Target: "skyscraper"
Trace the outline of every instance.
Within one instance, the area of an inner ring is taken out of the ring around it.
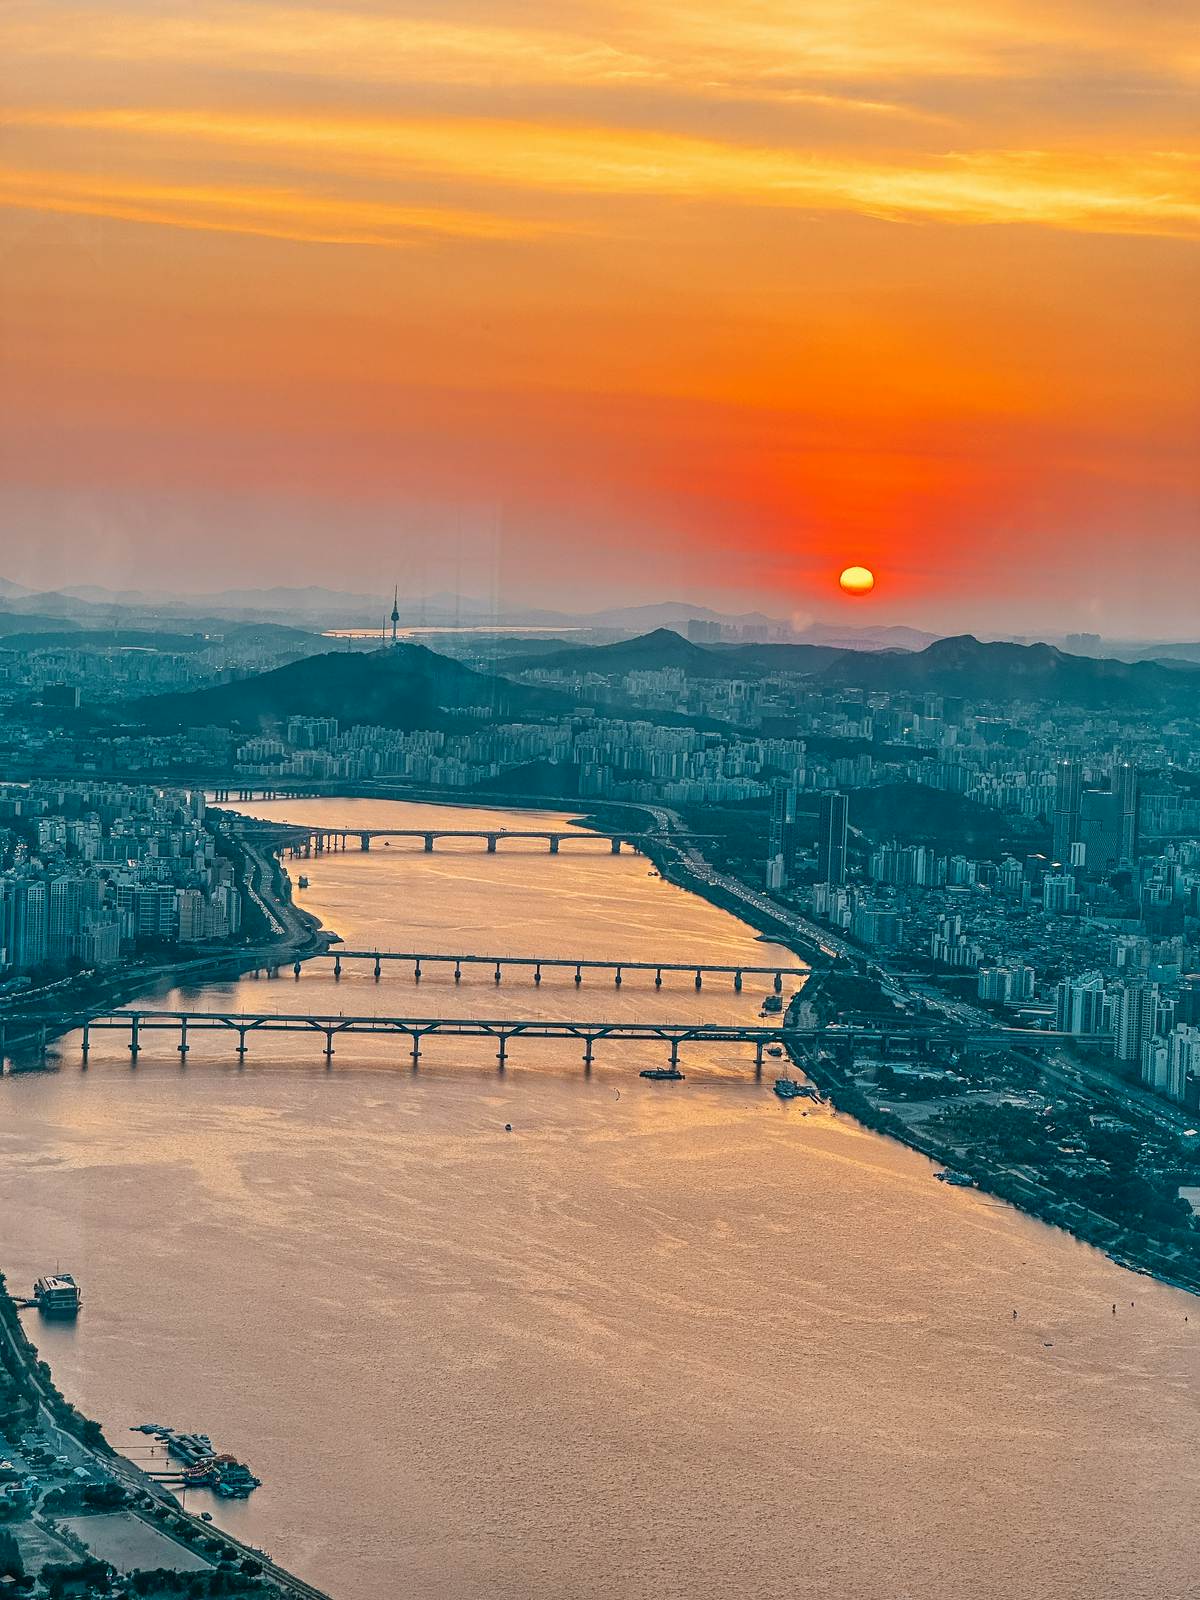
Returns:
[[[1119,797],[1121,822],[1120,859],[1131,863],[1136,861],[1139,843],[1140,809],[1140,793],[1138,771],[1130,762],[1124,762],[1114,773],[1113,786]]]
[[[846,879],[846,868],[848,821],[848,801],[845,793],[834,792],[821,795],[818,826],[818,881],[833,884],[843,884]]]
[[[1072,760],[1063,760],[1057,770],[1052,852],[1054,860],[1061,863],[1070,861],[1070,845],[1079,839],[1082,784],[1081,764]]]
[[[781,777],[775,779],[772,786],[767,849],[767,887],[775,889],[785,887],[787,880],[787,862],[792,826],[795,820],[796,790],[791,780]]]
[[[795,821],[796,790],[787,778],[776,778],[772,786],[768,844],[768,855],[772,857],[784,853],[788,825]]]

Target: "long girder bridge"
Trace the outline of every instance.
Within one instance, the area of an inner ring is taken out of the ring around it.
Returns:
[[[124,1034],[131,1057],[136,1060],[148,1035],[173,1036],[175,1051],[185,1057],[195,1034],[219,1034],[236,1038],[235,1052],[244,1059],[252,1039],[270,1034],[298,1034],[322,1039],[325,1058],[333,1057],[337,1039],[352,1035],[406,1040],[414,1063],[419,1059],[425,1040],[438,1036],[494,1040],[500,1065],[505,1066],[510,1042],[515,1038],[575,1040],[583,1046],[584,1065],[591,1066],[597,1044],[603,1041],[657,1041],[668,1045],[671,1065],[677,1066],[682,1045],[690,1043],[729,1043],[753,1045],[757,1067],[761,1066],[764,1050],[785,1038],[779,1026],[725,1024],[696,1022],[588,1021],[517,1018],[481,1019],[273,1012],[253,1013],[148,1010],[120,1010],[89,1017],[81,1026],[81,1052],[86,1063],[95,1032]]]
[[[354,840],[361,851],[370,851],[374,841],[420,841],[424,853],[433,853],[438,841],[460,840],[485,842],[487,853],[496,853],[501,843],[528,841],[546,842],[550,854],[558,854],[563,843],[607,845],[612,854],[620,854],[626,846],[637,852],[663,836],[647,833],[608,833],[563,829],[509,829],[388,828],[353,826],[311,825],[283,821],[273,823],[226,825],[233,836],[301,858],[347,850]],[[672,839],[692,836],[672,835]]]
[[[425,1040],[441,1036],[495,1041],[499,1065],[503,1068],[513,1039],[571,1039],[582,1045],[584,1066],[590,1067],[599,1042],[661,1042],[668,1047],[671,1066],[677,1065],[683,1045],[725,1043],[753,1046],[756,1069],[761,1069],[765,1051],[773,1046],[784,1046],[795,1059],[822,1048],[879,1049],[886,1055],[899,1048],[943,1047],[965,1051],[1054,1047],[1067,1037],[1054,1031],[998,1027],[977,1031],[926,1022],[891,1023],[873,1026],[834,1025],[815,1029],[775,1025],[702,1022],[573,1020],[538,1018],[409,1017],[400,1015],[121,1009],[80,1018],[81,1052],[86,1064],[94,1032],[123,1034],[131,1059],[136,1062],[147,1036],[171,1036],[179,1056],[187,1056],[193,1035],[210,1034],[236,1038],[235,1052],[244,1060],[251,1040],[271,1034],[294,1034],[323,1040],[323,1055],[331,1059],[338,1039],[353,1035],[407,1041],[413,1063],[418,1062]]]
[[[561,956],[497,956],[473,954],[408,952],[334,947],[293,964],[293,972],[298,978],[305,966],[332,961],[334,978],[340,978],[347,966],[367,964],[376,980],[382,977],[386,966],[412,967],[412,977],[419,982],[428,968],[453,967],[454,982],[460,982],[466,969],[490,969],[494,983],[499,984],[508,970],[531,972],[534,984],[540,984],[545,971],[569,971],[579,986],[587,973],[611,973],[614,985],[620,988],[627,973],[654,973],[654,987],[662,987],[664,974],[688,974],[699,991],[708,977],[729,977],[736,992],[741,990],[746,977],[765,977],[771,979],[775,993],[781,993],[785,978],[799,980],[808,976],[809,968],[775,965],[723,964],[700,961],[666,961],[625,959],[584,959]]]

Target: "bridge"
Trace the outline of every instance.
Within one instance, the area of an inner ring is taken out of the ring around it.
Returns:
[[[591,1067],[596,1045],[602,1041],[659,1041],[668,1045],[670,1065],[677,1066],[681,1046],[687,1043],[741,1043],[754,1045],[756,1068],[761,1068],[765,1048],[784,1041],[784,1031],[776,1026],[747,1026],[704,1023],[574,1021],[518,1018],[490,1019],[328,1014],[121,1010],[91,1016],[82,1023],[81,1052],[86,1065],[94,1032],[114,1032],[126,1036],[129,1055],[136,1061],[146,1035],[170,1035],[180,1056],[188,1054],[191,1037],[200,1032],[236,1036],[238,1057],[244,1059],[250,1038],[277,1032],[323,1037],[325,1059],[333,1057],[336,1039],[349,1034],[408,1040],[412,1062],[418,1062],[423,1042],[434,1035],[495,1040],[500,1068],[506,1064],[509,1044],[514,1038],[569,1039],[582,1043],[584,1066]]]
[[[135,1064],[146,1034],[171,1034],[181,1058],[187,1055],[193,1033],[236,1035],[238,1057],[244,1060],[252,1036],[280,1032],[323,1037],[325,1058],[334,1055],[334,1040],[343,1035],[406,1038],[415,1065],[425,1038],[442,1035],[495,1040],[501,1069],[506,1063],[509,1042],[514,1038],[573,1039],[584,1045],[584,1066],[591,1067],[596,1045],[602,1041],[660,1041],[669,1046],[671,1065],[677,1065],[681,1046],[688,1043],[740,1043],[754,1046],[756,1070],[761,1070],[764,1052],[772,1045],[785,1046],[794,1057],[819,1048],[848,1049],[876,1048],[886,1056],[902,1048],[915,1046],[919,1053],[936,1046],[971,1051],[1016,1048],[1043,1049],[1067,1042],[1102,1042],[1101,1035],[1073,1036],[1054,1031],[997,1026],[980,1032],[926,1021],[833,1025],[817,1028],[689,1022],[566,1020],[512,1017],[495,1019],[275,1012],[208,1012],[121,1009],[78,1018],[83,1060],[87,1064],[93,1032],[123,1033]],[[44,1053],[47,1017],[31,1015],[0,1020],[0,1060],[8,1037],[38,1028]]]
[[[308,825],[282,822],[231,826],[231,834],[305,858],[318,854],[347,850],[350,840],[357,840],[360,851],[370,851],[373,840],[421,840],[425,853],[432,853],[438,840],[484,840],[488,853],[496,853],[500,841],[546,841],[550,854],[558,854],[562,842],[607,843],[613,854],[620,854],[625,844],[638,851],[643,844],[658,836],[641,833],[609,834],[576,830],[460,829],[423,829]]]
[[[221,784],[209,787],[213,804],[225,804],[232,802],[273,801],[279,799],[319,798],[325,797],[326,789],[301,783],[273,784]]]
[[[344,966],[357,962],[369,963],[377,980],[381,977],[386,963],[411,964],[415,981],[420,981],[427,966],[453,966],[454,982],[460,982],[465,968],[480,967],[492,969],[493,982],[500,984],[506,969],[532,970],[534,984],[541,984],[544,970],[567,970],[573,972],[575,985],[581,985],[585,971],[611,972],[615,986],[620,987],[627,972],[654,972],[654,987],[662,987],[664,973],[686,973],[692,975],[695,989],[700,990],[706,976],[731,976],[734,990],[741,991],[745,976],[771,977],[776,994],[782,991],[785,976],[799,980],[808,976],[809,968],[736,964],[718,964],[702,961],[648,961],[624,959],[605,960],[562,957],[522,957],[346,949],[338,947],[307,958],[307,963],[332,959],[334,978],[341,978]],[[293,966],[295,977],[300,977],[303,965],[298,959]]]

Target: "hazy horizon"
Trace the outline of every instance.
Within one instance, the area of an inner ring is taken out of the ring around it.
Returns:
[[[1200,642],[1200,623],[1175,634],[1105,632],[1101,629],[1063,627],[999,628],[959,624],[943,627],[885,613],[854,613],[854,602],[827,606],[823,612],[789,614],[768,606],[736,611],[719,596],[703,601],[671,595],[642,600],[574,607],[562,602],[523,600],[516,595],[489,600],[475,593],[442,591],[398,595],[403,632],[421,624],[419,614],[428,607],[431,622],[444,627],[460,607],[463,629],[497,624],[519,627],[526,615],[532,631],[540,618],[562,617],[564,625],[583,622],[619,631],[665,627],[682,629],[688,615],[702,620],[708,614],[730,623],[755,617],[790,625],[795,632],[844,630],[846,637],[887,632],[922,634],[935,638],[974,634],[983,641],[1062,641],[1073,635],[1090,635],[1112,645]],[[233,585],[210,589],[104,584],[73,581],[40,591],[24,585],[10,594],[0,587],[0,613],[44,594],[60,594],[92,603],[152,611],[155,605],[177,609],[181,620],[201,612],[207,601],[233,614],[237,609],[294,618],[316,628],[350,620],[352,613],[362,614],[362,627],[371,627],[370,606],[378,608],[380,635],[386,634],[394,592],[383,586],[375,590],[328,583],[303,584]],[[0,571],[0,586],[18,583]],[[314,597],[327,594],[327,603]],[[86,624],[86,614],[76,619]]]

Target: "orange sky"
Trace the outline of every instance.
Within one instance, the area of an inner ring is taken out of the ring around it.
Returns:
[[[683,597],[737,609],[1012,630],[1058,626],[1196,636],[1200,583],[1198,37],[1193,6],[1168,0],[987,0],[955,6],[906,0],[486,0],[331,5],[149,0],[109,5],[12,0],[4,7],[0,145],[2,575],[38,585],[77,581],[203,588],[292,581],[463,592],[570,606]],[[835,572],[858,560],[882,579],[869,601],[838,599]]]

